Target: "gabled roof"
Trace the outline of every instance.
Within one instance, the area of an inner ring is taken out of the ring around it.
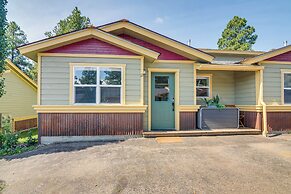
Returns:
[[[100,29],[107,32],[119,34],[126,32],[124,31],[129,31],[136,34],[135,35],[147,37],[147,41],[153,44],[157,44],[158,42],[158,46],[163,47],[173,52],[175,52],[190,59],[203,61],[210,62],[214,59],[214,57],[200,50],[187,45],[153,31],[134,23],[124,19],[124,20],[117,21],[112,23],[106,24],[98,27],[98,29]]]
[[[291,51],[291,45],[287,46],[277,49],[267,52],[252,58],[248,58],[242,61],[241,63],[244,64],[254,64],[265,60],[285,53]]]
[[[151,60],[156,60],[160,54],[156,52],[138,45],[131,42],[118,37],[93,27],[89,27],[84,29],[57,36],[50,38],[45,39],[22,46],[18,48],[20,53],[26,56],[35,61],[37,61],[37,53],[43,52],[51,49],[66,45],[83,40],[90,38],[95,38],[100,40],[130,51],[134,53],[142,55]]]
[[[37,84],[32,80],[24,73],[15,65],[11,62],[12,61],[8,59],[5,61],[7,65],[7,68],[17,75],[19,77],[26,83],[34,89],[37,90]]]

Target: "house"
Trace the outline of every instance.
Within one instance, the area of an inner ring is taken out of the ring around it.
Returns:
[[[12,128],[17,131],[32,128],[37,126],[37,114],[35,110],[31,107],[37,103],[37,84],[33,81],[16,66],[10,60],[6,60],[6,65],[7,69],[2,76],[5,78],[5,89],[6,93],[0,98],[0,115],[9,115],[12,119]]]
[[[196,116],[201,104],[201,98],[211,97],[217,94],[221,96],[223,104],[240,107],[240,114],[244,116],[244,126],[251,128],[260,129],[265,134],[272,130],[291,130],[291,124],[288,120],[291,116],[291,85],[291,46],[289,46],[268,52],[244,51],[233,51],[209,49],[197,49],[126,20],[122,20],[97,27],[90,27],[62,35],[37,41],[20,47],[20,53],[39,63],[38,98],[37,105],[34,107],[38,114],[40,135],[43,142],[101,139],[118,139],[127,136],[140,136],[145,131],[161,129],[184,130],[191,130],[196,129]]]

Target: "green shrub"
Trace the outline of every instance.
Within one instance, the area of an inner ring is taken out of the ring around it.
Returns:
[[[7,150],[15,149],[17,147],[18,143],[18,133],[13,133],[11,130],[11,129],[10,125],[7,125],[3,126],[1,138],[1,149],[8,151]]]
[[[0,157],[2,156],[16,154],[35,149],[37,147],[36,145],[38,141],[37,136],[35,139],[35,132],[37,135],[37,129],[32,129],[28,131],[24,131],[20,133],[18,133],[12,132],[11,125],[11,117],[7,116],[2,119],[2,128],[0,131]]]
[[[215,106],[219,109],[221,109],[225,108],[225,104],[224,106],[221,102],[220,104],[220,97],[217,95],[215,96],[211,99],[204,98],[203,100],[207,107],[208,106]]]
[[[0,133],[0,148],[1,148],[4,142],[4,140],[5,138],[3,133],[1,131]]]
[[[35,138],[33,138],[33,134],[34,135],[32,130],[31,129],[28,133],[28,137],[27,144],[29,146],[34,145],[38,143],[38,140]]]

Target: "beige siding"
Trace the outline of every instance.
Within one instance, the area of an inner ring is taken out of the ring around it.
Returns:
[[[197,71],[197,76],[199,76],[199,74],[211,74],[212,76],[212,95],[214,96],[218,94],[220,96],[222,104],[235,104],[235,89],[234,72],[230,71]],[[202,99],[197,99],[197,104],[203,104],[201,100]]]
[[[170,64],[164,63],[153,63],[155,64],[150,63],[146,63],[145,66],[147,72],[147,68],[152,68],[179,69],[180,71],[180,78],[179,82],[180,88],[179,87],[180,94],[179,99],[180,97],[180,105],[193,105],[194,103],[194,68],[193,64],[189,64],[169,63]],[[148,71],[144,77],[144,100],[146,105],[148,105],[148,77]],[[144,115],[144,129],[147,130],[148,119],[148,112],[147,111]]]
[[[212,94],[214,97],[217,93],[219,95],[223,104],[230,105],[252,105],[256,103],[255,74],[254,72],[243,72],[223,71],[197,71],[197,75],[202,74],[212,74]],[[197,99],[197,104],[204,104],[201,99]]]
[[[0,113],[7,114],[8,114],[15,118],[16,117],[22,117],[27,116],[36,115],[36,113],[32,107],[32,105],[36,105],[37,101],[37,91],[34,89],[12,71],[8,71],[7,73],[4,73],[6,94],[0,98]]]
[[[235,81],[235,104],[238,105],[255,105],[256,103],[256,90],[255,72],[236,72],[234,73]]]
[[[286,64],[263,64],[264,68],[264,74],[263,78],[264,82],[264,99],[265,103],[270,104],[281,104],[281,69],[291,69],[291,65]]]
[[[125,87],[126,91],[125,98],[126,104],[140,104],[140,72],[141,64],[140,59],[120,59],[98,58],[83,58],[61,57],[42,57],[42,62],[41,71],[42,75],[41,80],[41,105],[69,105],[70,81],[70,67],[69,63],[83,63],[106,64],[126,64],[126,70],[125,74],[126,80],[126,85]]]

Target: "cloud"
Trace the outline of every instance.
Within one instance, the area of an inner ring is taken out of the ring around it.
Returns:
[[[164,23],[164,18],[160,17],[156,17],[154,21],[156,24],[160,24]]]

